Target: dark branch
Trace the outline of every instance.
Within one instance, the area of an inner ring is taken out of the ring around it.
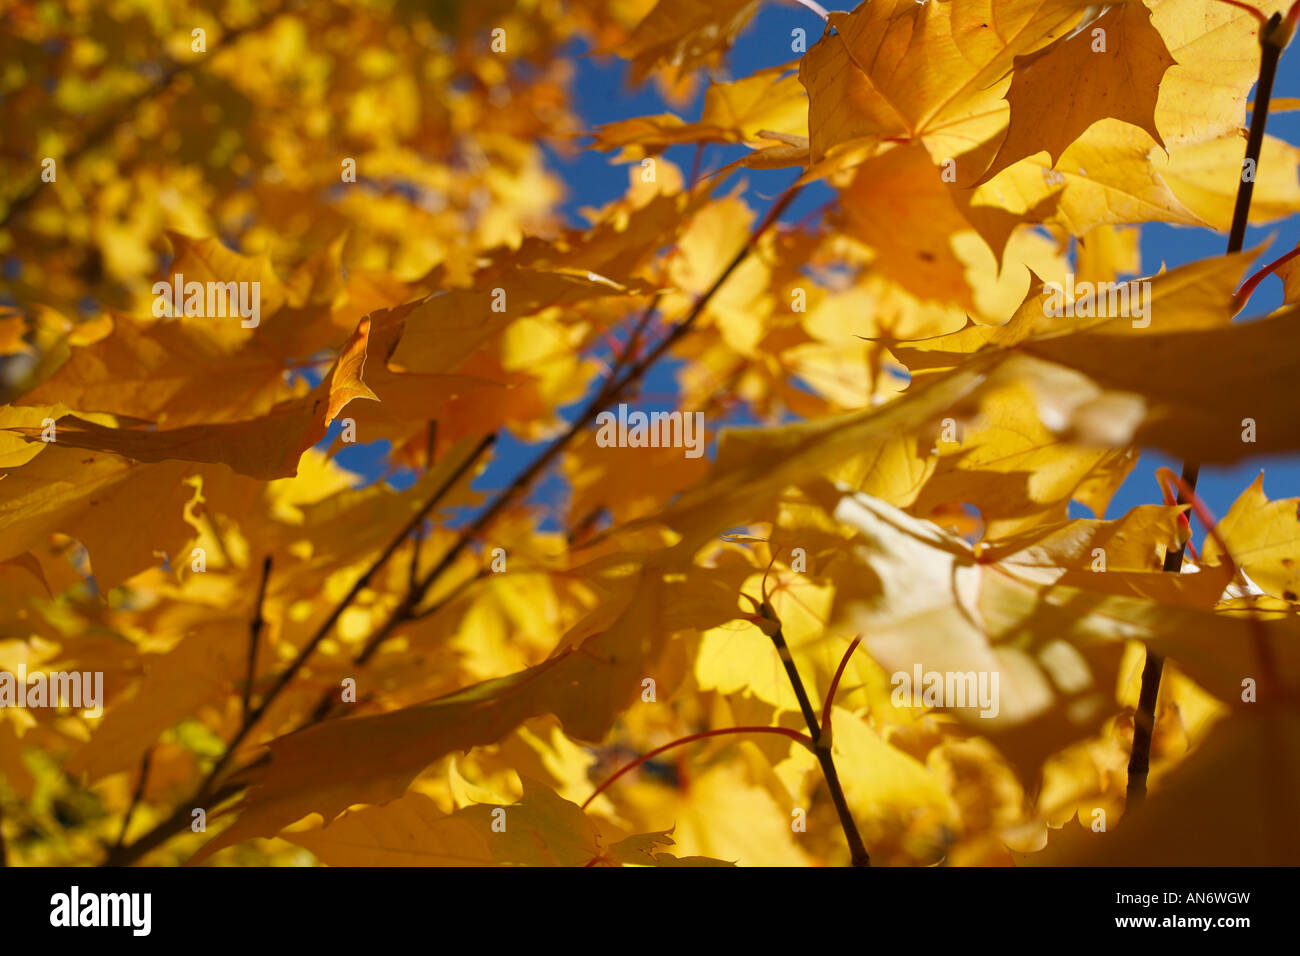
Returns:
[[[1279,12],[1260,28],[1261,60],[1254,106],[1226,253],[1237,253],[1243,248],[1255,180],[1257,176],[1274,80],[1285,41],[1277,30],[1284,20]],[[1164,663],[1162,656],[1148,649],[1143,671],[1138,706],[1134,716],[1134,733],[1129,765],[1126,804],[1131,808],[1140,805],[1146,794],[1156,710]],[[1182,481],[1177,500],[1179,505],[1189,504],[1194,497],[1200,469],[1199,462],[1184,462],[1181,473]],[[1186,547],[1185,543],[1166,552],[1163,571],[1180,574]]]
[[[250,711],[251,694],[256,675],[256,663],[259,647],[260,635],[265,623],[264,606],[265,596],[273,557],[268,554],[264,559],[260,584],[256,600],[253,620],[250,626],[250,644],[247,671],[242,704],[242,712],[246,719]]]

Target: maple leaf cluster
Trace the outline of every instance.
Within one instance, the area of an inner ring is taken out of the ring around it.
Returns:
[[[733,79],[727,51],[759,13],[760,0],[572,0],[566,3],[5,2],[0,18],[0,854],[12,864],[690,865],[1295,863],[1300,857],[1300,530],[1296,498],[1270,500],[1256,480],[1218,521],[1195,494],[1197,466],[1300,451],[1300,422],[1289,402],[1300,370],[1300,288],[1289,256],[1250,280],[1244,228],[1300,212],[1300,150],[1263,132],[1272,73],[1296,23],[1287,5],[1171,0],[868,0],[849,13],[795,5],[766,69]],[[698,121],[665,112],[587,128],[574,107],[576,49],[626,60],[629,83],[654,82],[670,104],[703,97]],[[588,149],[627,165],[627,190],[570,223],[553,154]],[[1228,253],[1139,278],[1138,227],[1151,221],[1228,233]],[[1185,460],[1144,506],[1105,516],[1142,449]],[[1233,321],[1272,271],[1284,279],[1285,303],[1274,315]],[[752,184],[775,169],[792,185],[774,199]],[[700,170],[697,157],[720,145],[737,160]],[[694,147],[694,170],[665,155]]]

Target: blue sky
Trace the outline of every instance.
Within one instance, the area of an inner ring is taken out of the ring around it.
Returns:
[[[689,105],[673,107],[663,101],[652,82],[632,89],[626,81],[626,63],[619,58],[586,56],[585,47],[576,43],[569,52],[576,57],[577,71],[573,92],[577,114],[588,128],[631,117],[672,111],[690,121],[699,118],[705,83]],[[738,40],[728,59],[728,74],[735,78],[796,59],[791,49],[791,30],[803,27],[810,45],[821,35],[822,20],[798,3],[768,0]],[[627,166],[614,163],[614,154],[582,148],[570,152],[547,148],[552,166],[566,181],[569,192],[563,210],[575,226],[583,223],[578,211],[582,206],[599,206],[624,194],[628,180]],[[1203,468],[1198,491],[1213,513],[1221,518],[1238,494],[1264,469],[1266,491],[1272,498],[1300,495],[1300,456],[1251,459],[1233,468]],[[1209,230],[1152,224],[1142,225],[1142,272],[1147,274],[1225,252],[1226,235]],[[1142,459],[1113,501],[1107,515],[1114,518],[1135,505],[1158,502],[1161,496],[1153,474],[1161,464],[1178,470],[1178,463],[1144,449]],[[475,486],[498,489],[526,465],[534,450],[508,439],[499,445],[496,459]],[[1248,230],[1247,249],[1273,239],[1260,264],[1294,247],[1300,239],[1300,216]],[[795,170],[745,171],[749,186],[745,200],[761,209],[794,179]],[[1300,50],[1283,56],[1273,96],[1300,96]],[[805,189],[782,219],[792,223],[833,196],[829,188],[815,184]],[[341,463],[375,478],[382,467],[377,449],[361,447],[346,450],[340,457]],[[1293,143],[1300,142],[1300,111],[1271,115],[1267,132]],[[1264,314],[1281,303],[1280,282],[1270,278],[1254,296],[1247,318]],[[746,151],[740,146],[709,146],[704,149],[700,168],[704,173],[721,167]],[[647,378],[645,392],[658,395],[675,392],[673,366],[663,365]],[[530,498],[538,504],[555,504],[565,493],[560,481],[543,481]],[[691,169],[695,146],[669,148],[665,156],[685,170]],[[406,484],[406,476],[394,476],[394,484]]]

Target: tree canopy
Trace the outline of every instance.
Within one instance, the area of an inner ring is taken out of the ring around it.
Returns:
[[[434,0],[47,2],[0,2],[0,846],[9,864],[698,865],[1294,863],[1300,856],[1300,528],[1297,498],[1269,498],[1258,480],[1218,517],[1195,494],[1197,466],[1300,451],[1293,385],[1300,376],[1300,288],[1287,255],[1259,272],[1243,230],[1300,212],[1300,151],[1264,133],[1275,66],[1296,24],[1288,5],[1198,0],[868,0],[848,13],[797,3],[764,68],[736,76],[727,52],[759,12],[760,0]],[[620,58],[629,84],[652,84],[677,111],[590,125],[574,104],[582,56]],[[1144,222],[1223,232],[1226,254],[1144,273],[1137,240]],[[626,191],[602,205],[565,182],[562,159],[584,149],[626,166]],[[1109,505],[1145,451],[1188,462],[1124,514]],[[1286,290],[1280,310],[1244,320],[1254,288],[1276,273]]]

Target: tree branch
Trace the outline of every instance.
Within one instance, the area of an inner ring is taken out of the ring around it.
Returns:
[[[297,675],[303,665],[329,633],[347,608],[414,529],[495,441],[496,435],[487,435],[405,525],[353,586],[262,698],[256,709],[246,713],[239,729],[196,792],[190,804],[204,804],[214,796],[214,786],[234,755],[237,748],[279,695]],[[174,834],[183,825],[188,814],[188,807],[179,807],[173,815],[128,847],[120,847],[111,852],[104,865],[127,865]]]
[[[675,327],[645,356],[635,360],[634,352],[640,336],[648,324],[659,298],[657,292],[637,323],[626,349],[614,365],[602,386],[563,434],[544,449],[462,532],[436,565],[416,585],[384,624],[371,636],[366,649],[368,658],[402,624],[409,620],[430,590],[470,544],[484,533],[507,506],[530,487],[576,436],[584,431],[607,405],[626,396],[663,354],[690,332],[711,299],[799,192],[796,184],[785,191],[751,233],[750,239],[696,303],[685,319]],[[625,367],[627,372],[620,378],[619,374]]]
[[[255,605],[254,618],[250,626],[250,642],[246,680],[242,702],[242,713],[246,718],[250,711],[251,694],[256,674],[256,662],[259,646],[259,638],[265,622],[264,601],[273,557],[268,553],[263,562],[261,579]]]
[[[138,773],[138,780],[130,803],[124,817],[119,834],[110,852],[115,852],[122,847],[132,818],[143,796],[150,767],[153,749],[149,748],[145,753],[141,761]]]
[[[1283,16],[1276,12],[1260,29],[1261,59],[1254,106],[1226,253],[1231,254],[1243,249],[1254,184],[1257,175],[1272,91],[1279,60],[1291,32],[1283,27]],[[1134,716],[1133,742],[1128,769],[1126,804],[1130,807],[1139,806],[1146,796],[1156,709],[1164,662],[1163,657],[1148,648],[1143,669],[1138,706]],[[1177,500],[1178,505],[1190,504],[1194,498],[1200,469],[1200,463],[1189,461],[1183,464]],[[1167,550],[1162,569],[1168,573],[1181,573],[1186,545]],[[1285,22],[1294,30],[1294,14],[1299,7],[1294,7]]]
[[[676,747],[701,739],[724,735],[748,733],[781,735],[794,740],[815,753],[813,740],[806,735],[790,728],[763,725],[732,727],[708,730],[683,737],[653,749],[621,767],[597,787],[581,806],[585,810],[602,793],[616,781],[627,773],[658,755]]]
[[[417,524],[413,533],[412,552],[409,566],[408,583],[408,590],[416,585],[421,548],[424,540],[425,521],[421,521]],[[432,467],[434,462],[437,436],[437,420],[432,420],[428,423],[427,434],[427,447],[425,463],[425,469],[426,475]]]
[[[682,321],[647,354],[637,360],[627,348],[601,388],[562,436],[552,442],[465,528],[435,566],[421,578],[367,644],[371,653],[417,610],[427,594],[471,542],[480,537],[502,511],[543,473],[574,437],[585,430],[608,404],[625,396],[651,366],[675,344],[690,333],[715,293],[755,248],[758,241],[801,190],[797,181],[774,202],[744,245]],[[340,603],[277,680],[256,709],[246,719],[195,795],[194,802],[203,803],[248,733],[301,668],[370,579],[475,459],[495,441],[496,435],[488,435],[419,513],[405,526]],[[132,845],[111,854],[104,865],[127,865],[183,828],[188,812],[184,806]],[[634,338],[646,327],[658,297],[657,293],[637,326]],[[618,372],[626,366],[627,370],[620,379]]]
[[[487,573],[481,569],[478,573],[462,582],[429,608],[418,612],[412,611],[407,613],[405,621],[413,621],[432,616],[463,594],[471,585],[484,578]],[[383,628],[372,634],[354,660],[354,667],[359,670],[365,667],[377,651],[388,634]],[[334,712],[337,701],[332,690],[323,694],[303,727],[326,719]]]
[[[814,745],[813,751],[819,762],[850,850],[852,865],[856,867],[870,866],[870,857],[854,821],[837,772],[832,753],[831,737],[829,733],[824,734],[784,637],[780,622],[765,600],[763,604],[763,617],[770,625],[763,628],[770,636],[782,661],[811,734]],[[829,715],[829,695],[825,712]]]
[[[853,640],[843,655],[828,689],[822,713],[822,729],[828,741],[832,738],[832,726],[831,713],[834,700],[844,672],[850,659],[862,641],[862,635],[858,634]]]

